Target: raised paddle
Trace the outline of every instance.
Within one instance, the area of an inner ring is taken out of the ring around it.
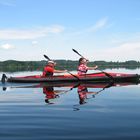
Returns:
[[[84,58],[79,52],[74,49],[71,49],[80,56]]]
[[[113,75],[112,77],[110,74],[109,74],[103,71],[98,69],[100,71],[103,73],[112,80],[114,81]],[[81,55],[77,50],[73,49],[72,49],[75,53],[82,57],[86,59],[86,58]]]
[[[51,60],[48,56],[44,55],[44,56],[47,60]]]
[[[70,72],[68,70],[67,73],[68,73],[80,81],[79,77],[78,77]],[[51,60],[48,56],[44,55],[45,58],[50,61]]]

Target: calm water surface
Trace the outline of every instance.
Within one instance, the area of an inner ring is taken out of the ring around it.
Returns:
[[[72,89],[68,92],[64,92],[70,89],[70,87],[54,87],[54,91],[60,91],[54,99],[49,99],[49,103],[45,103],[46,96],[43,92],[43,88],[16,88],[22,86],[30,86],[26,84],[19,85],[17,84],[12,84],[7,87],[6,91],[2,90],[3,86],[1,83],[0,86],[0,140],[53,140],[94,140],[116,140],[121,139],[125,140],[140,139],[140,85],[135,85],[111,87],[104,90],[95,96],[91,96],[94,94],[87,94],[87,98],[84,104],[79,104],[79,96],[77,92],[77,88]],[[115,69],[113,70],[107,70],[112,72],[139,73],[140,75],[140,69],[135,70]],[[103,88],[88,88],[88,92],[93,92],[101,90]],[[25,72],[24,75],[37,74],[40,72]],[[7,75],[23,75],[23,73],[7,73]]]

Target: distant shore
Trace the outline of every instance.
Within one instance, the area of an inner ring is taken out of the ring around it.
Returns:
[[[44,60],[40,61],[22,61],[12,60],[8,60],[6,61],[0,61],[0,71],[14,72],[19,71],[42,71],[44,66],[48,63]],[[129,61],[122,62],[116,61],[118,62],[109,61],[111,62],[103,61],[95,61],[89,62],[88,66],[98,65],[100,69],[115,68],[122,68],[133,69],[140,68],[140,62],[138,61],[133,60],[129,60]],[[70,60],[55,60],[57,64],[56,69],[62,69],[75,70],[77,69],[78,61]]]

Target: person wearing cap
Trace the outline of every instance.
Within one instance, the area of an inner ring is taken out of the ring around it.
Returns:
[[[88,70],[94,70],[98,68],[98,66],[88,67],[87,64],[89,61],[86,59],[82,57],[82,58],[79,59],[79,63],[78,67],[77,71],[78,69],[78,75],[86,74]]]
[[[54,73],[63,73],[68,71],[66,70],[56,70],[55,68],[56,62],[55,62],[51,60],[49,60],[47,64],[44,68],[43,73],[43,77],[48,77],[53,76]]]

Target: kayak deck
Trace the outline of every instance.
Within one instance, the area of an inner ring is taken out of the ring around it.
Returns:
[[[140,79],[140,75],[136,74],[132,74],[116,73],[107,73],[108,75],[104,74],[106,73],[101,72],[99,73],[95,73],[87,74],[79,76],[75,74],[71,75],[70,74],[64,75],[55,75],[51,77],[43,77],[40,75],[36,75],[20,77],[11,77],[7,78],[7,82],[22,83],[36,83],[45,82],[50,83],[63,82],[61,83],[68,82],[78,82],[80,81],[87,82],[85,81],[98,82],[96,83],[100,82],[104,83],[105,82],[111,82],[109,81],[118,82],[131,82],[138,81],[139,83]],[[111,76],[108,76],[109,75]]]

